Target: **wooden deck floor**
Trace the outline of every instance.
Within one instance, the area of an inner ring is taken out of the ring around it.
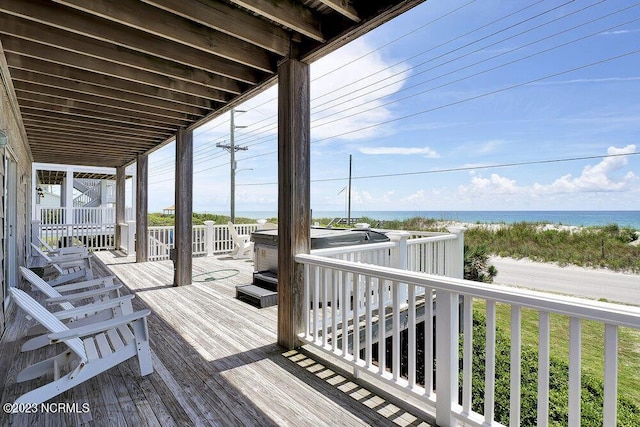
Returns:
[[[53,399],[54,402],[77,403],[81,410],[75,413],[0,414],[1,425],[36,425],[59,426],[85,425],[134,426],[242,425],[253,426],[287,425],[292,426],[426,425],[424,421],[390,403],[308,356],[296,351],[286,352],[275,344],[277,307],[259,309],[235,299],[235,285],[251,282],[252,263],[219,256],[194,258],[194,281],[215,278],[178,288],[171,287],[173,270],[171,261],[136,264],[132,259],[110,252],[97,252],[95,267],[99,275],[114,274],[134,294],[136,309],[151,308],[149,320],[154,373],[140,378],[135,360],[130,360]],[[2,404],[11,403],[21,394],[43,383],[42,379],[16,385],[15,376],[25,367],[62,349],[62,345],[22,354],[19,350],[29,323],[21,312],[13,308],[7,329],[0,343],[0,381],[2,385]],[[84,413],[82,405],[86,402],[89,410]]]

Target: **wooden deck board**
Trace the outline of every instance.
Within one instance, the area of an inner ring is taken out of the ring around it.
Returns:
[[[193,258],[193,277],[202,281],[207,272],[217,280],[195,282],[191,286],[173,287],[173,264],[169,261],[135,264],[133,259],[110,252],[97,252],[94,266],[97,277],[114,274],[125,287],[124,293],[135,293],[134,309],[150,308],[153,314],[148,318],[154,373],[140,378],[137,360],[132,359],[53,399],[54,402],[89,403],[89,413],[14,415],[0,417],[2,425],[51,425],[182,426],[186,425],[241,426],[408,425],[421,425],[414,416],[389,405],[369,391],[348,381],[316,361],[294,351],[285,353],[276,343],[277,307],[260,309],[235,299],[235,286],[252,282],[253,263],[224,256]],[[19,370],[55,352],[55,347],[26,353],[19,352],[28,324],[23,314],[14,309],[6,332],[0,343],[0,382],[3,386],[2,403],[11,402],[19,395],[45,382],[41,379],[19,384],[14,383]],[[381,404],[371,405],[373,398],[380,399]]]

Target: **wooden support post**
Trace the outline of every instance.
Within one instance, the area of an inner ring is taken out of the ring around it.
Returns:
[[[126,180],[125,169],[124,165],[116,168],[116,188],[115,211],[115,247],[118,251],[122,245],[122,236],[120,224],[124,223],[126,219],[125,214],[126,205],[125,204],[125,186]]]
[[[298,333],[303,332],[303,300],[304,290],[303,267],[295,263],[294,256],[301,253],[309,253],[310,249],[310,86],[309,65],[293,59],[287,59],[278,66],[279,89],[278,112],[278,250],[278,343],[289,350],[299,346]]]
[[[73,201],[74,177],[74,171],[73,167],[67,167],[62,191],[61,198],[61,206],[64,207],[64,211],[63,218],[64,224],[72,224],[75,222],[73,209],[74,205]]]
[[[193,178],[193,133],[180,127],[176,135],[176,159],[175,182],[175,246],[176,254],[175,263],[174,286],[188,285],[192,283],[192,242]]]
[[[136,190],[137,194],[136,201],[136,262],[144,262],[148,261],[148,222],[147,218],[148,204],[148,154],[137,154]]]

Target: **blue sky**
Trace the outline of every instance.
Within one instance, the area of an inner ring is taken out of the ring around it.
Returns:
[[[638,210],[640,156],[632,154],[640,150],[640,7],[629,1],[572,1],[430,0],[312,65],[312,134],[311,186],[312,208],[317,211],[344,211],[349,155],[353,158],[353,211],[395,210]],[[276,88],[272,88],[238,108],[247,112],[236,114],[236,125],[247,126],[236,130],[236,144],[250,147],[237,153],[236,211],[277,211],[277,182]],[[228,114],[194,131],[194,211],[229,212],[229,154],[214,146],[229,139]],[[150,156],[149,211],[156,212],[173,203],[173,160],[175,148],[173,142]],[[590,159],[532,164],[525,163],[586,157]],[[374,175],[388,175],[376,178],[360,178]]]

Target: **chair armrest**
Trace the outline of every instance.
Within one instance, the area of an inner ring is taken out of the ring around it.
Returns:
[[[91,290],[73,294],[69,294],[58,297],[47,298],[45,301],[47,304],[51,304],[63,302],[68,302],[81,299],[85,299],[97,296],[106,295],[113,291],[116,291],[123,286],[118,284],[119,285],[108,286],[103,288]]]
[[[148,308],[131,314],[111,319],[106,321],[75,328],[60,332],[54,333],[47,335],[52,342],[65,341],[71,339],[95,334],[123,325],[125,325],[140,319],[145,319],[152,312]]]
[[[57,318],[61,320],[73,318],[117,307],[124,302],[130,301],[136,296],[131,294],[125,296],[108,300],[104,302],[90,304],[67,310],[63,310],[53,313]]]
[[[63,285],[54,286],[54,289],[59,292],[63,292],[77,290],[86,288],[94,286],[104,285],[106,288],[108,281],[113,286],[113,280],[116,276],[105,276],[107,277],[102,277],[91,280],[69,284]]]
[[[74,247],[66,247],[50,250],[49,251],[50,254],[58,254],[58,256],[74,255],[76,256],[81,255],[85,255],[89,253],[86,247],[82,246],[78,246]]]
[[[93,255],[89,253],[85,253],[87,254],[75,254],[59,255],[52,257],[50,257],[52,263],[64,263],[72,261],[78,262],[76,261],[84,260],[89,258]]]
[[[86,261],[84,258],[76,258],[75,260],[71,260],[61,261],[53,260],[45,264],[45,267],[52,267],[58,270],[67,269],[70,267],[79,267],[84,268]]]

